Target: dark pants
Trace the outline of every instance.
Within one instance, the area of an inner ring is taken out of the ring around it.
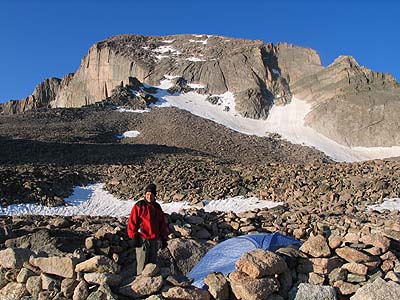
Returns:
[[[149,263],[153,263],[156,264],[157,262],[157,254],[159,246],[158,240],[156,239],[152,240],[148,240],[142,239],[141,246],[136,248],[136,255],[137,271],[137,275],[141,274],[143,270],[145,265]]]

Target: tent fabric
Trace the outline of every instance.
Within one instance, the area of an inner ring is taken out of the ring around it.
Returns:
[[[300,247],[301,243],[296,239],[277,233],[270,234],[257,234],[245,235],[229,239],[217,245],[208,251],[205,255],[191,271],[187,276],[194,279],[194,283],[192,284],[200,288],[204,288],[204,278],[209,274],[213,272],[220,272],[225,275],[227,275],[235,270],[235,262],[246,252],[259,248],[272,251],[275,251],[280,248],[290,245]]]

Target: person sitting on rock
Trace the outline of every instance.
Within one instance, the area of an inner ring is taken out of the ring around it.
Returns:
[[[145,192],[145,199],[137,202],[132,208],[128,222],[127,231],[129,237],[132,241],[133,247],[136,248],[137,275],[141,274],[144,268],[147,263],[157,263],[157,254],[161,240],[161,248],[163,249],[167,246],[168,228],[162,208],[156,201],[156,185],[152,183],[147,186]]]

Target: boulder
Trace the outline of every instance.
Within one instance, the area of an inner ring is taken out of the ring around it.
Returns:
[[[207,286],[208,291],[211,295],[211,296],[217,300],[227,300],[229,297],[229,286],[228,282],[222,273],[211,273],[204,278],[204,282]]]
[[[16,277],[18,283],[26,283],[27,279],[32,276],[36,274],[30,270],[26,268],[21,268],[20,272],[18,273],[17,278]]]
[[[119,290],[120,293],[129,297],[136,298],[147,296],[157,293],[162,287],[164,282],[162,276],[150,277],[140,275],[135,278],[133,282],[128,285],[121,287]]]
[[[361,263],[370,262],[374,260],[374,258],[365,253],[350,247],[342,247],[344,248],[340,248],[336,249],[336,254],[340,257],[349,262]]]
[[[331,253],[331,250],[326,239],[322,236],[320,235],[316,235],[318,236],[313,236],[308,239],[304,243],[300,248],[300,252],[301,251],[311,256],[316,258],[323,257],[329,257]]]
[[[168,242],[168,248],[179,269],[181,270],[184,275],[188,274],[201,258],[205,255],[207,248],[203,245],[194,240],[188,239],[183,239],[177,238],[179,239],[173,239]]]
[[[69,257],[43,257],[35,258],[31,257],[29,261],[33,266],[40,268],[43,272],[49,274],[53,274],[65,278],[73,278],[75,275],[74,269],[76,264],[75,260]]]
[[[27,291],[33,296],[37,296],[42,290],[42,284],[41,277],[39,276],[32,276],[27,279],[26,286]]]
[[[158,276],[160,273],[160,269],[156,264],[150,263],[148,264],[146,264],[141,274],[143,276],[151,277]]]
[[[0,291],[0,299],[11,300],[19,300],[23,297],[29,294],[24,284],[20,283],[9,282],[5,287],[3,287]]]
[[[360,285],[351,283],[345,281],[339,280],[340,281],[336,281],[333,285],[339,292],[339,294],[347,296],[350,295],[354,294],[360,287]]]
[[[207,291],[195,288],[173,287],[161,293],[163,297],[163,298],[167,299],[176,300],[210,300],[210,295]]]
[[[41,273],[42,289],[43,290],[50,290],[48,291],[60,290],[61,282],[57,279],[49,275],[42,273]]]
[[[81,280],[74,290],[72,298],[72,300],[86,300],[89,294],[89,287],[85,280]]]
[[[329,286],[325,286],[309,284],[305,283],[300,283],[295,297],[294,300],[336,300],[336,293],[334,288]]]
[[[236,271],[229,274],[229,279],[230,283],[233,294],[239,299],[244,300],[261,300],[265,299],[270,295],[275,292],[279,291],[279,284],[275,278],[271,277],[267,277],[256,279],[250,277],[244,273]]]
[[[323,274],[328,274],[334,269],[341,266],[343,264],[342,260],[337,257],[331,257],[329,258],[311,258],[309,259],[312,264],[313,271],[316,273]]]
[[[381,249],[383,253],[384,252],[385,252],[389,249],[390,245],[390,239],[381,234],[372,234],[370,235],[363,235],[365,236],[361,237],[360,242],[361,242],[368,245],[373,245],[373,246]]]
[[[31,250],[22,248],[7,248],[7,249],[0,251],[0,267],[11,269],[21,268],[24,262],[28,261],[30,256],[34,253]]]
[[[119,270],[119,266],[112,260],[107,257],[103,256],[95,256],[87,260],[76,265],[75,270],[77,272],[95,273],[93,272],[102,273],[106,272],[109,273],[117,273]]]
[[[400,299],[400,285],[394,282],[387,282],[380,278],[378,278],[373,282],[365,285],[357,290],[355,294],[349,300],[379,300]]]
[[[80,282],[76,280],[71,278],[66,278],[62,280],[61,285],[61,291],[63,295],[67,298],[71,298],[73,295],[75,289],[79,283]]]
[[[95,273],[85,273],[83,276],[86,282],[90,284],[105,285],[105,284],[111,287],[118,286],[119,286],[122,281],[122,277],[118,274],[102,273],[97,273],[99,272]]]
[[[351,273],[362,275],[366,275],[368,271],[368,267],[364,265],[359,263],[351,262],[352,263],[347,263],[342,266],[342,269],[349,271]]]
[[[287,266],[283,258],[273,252],[261,249],[256,249],[246,253],[236,262],[236,266],[237,270],[246,274],[253,278],[259,278],[263,277],[282,273],[289,268]]]

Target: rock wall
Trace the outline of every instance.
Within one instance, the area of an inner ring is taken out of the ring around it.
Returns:
[[[315,50],[282,43],[275,45],[259,41],[240,39],[209,35],[187,35],[159,36],[124,35],[111,37],[92,46],[74,75],[68,75],[61,81],[57,79],[49,79],[42,83],[32,95],[20,101],[11,101],[3,105],[0,109],[5,115],[42,107],[79,107],[97,102],[110,97],[112,91],[115,87],[128,84],[132,79],[152,85],[157,85],[168,76],[179,77],[190,83],[201,84],[205,87],[198,92],[209,94],[221,94],[229,91],[235,94],[236,109],[241,115],[251,118],[267,118],[272,105],[284,105],[290,102],[292,95],[313,103],[315,109],[307,118],[307,124],[317,131],[341,144],[349,146],[391,146],[400,144],[400,122],[397,117],[400,100],[400,88],[394,77],[389,74],[378,73],[358,65],[354,58],[346,56],[339,57],[328,67],[323,67]]]
[[[374,72],[358,65],[353,57],[343,56],[337,59],[328,67],[296,81],[291,87],[292,92],[298,97],[310,101],[314,106],[313,110],[307,117],[307,124],[317,131],[341,144],[349,146],[363,146],[367,147],[400,145],[400,137],[397,133],[400,128],[400,122],[397,117],[400,107],[400,89],[393,75]]]

